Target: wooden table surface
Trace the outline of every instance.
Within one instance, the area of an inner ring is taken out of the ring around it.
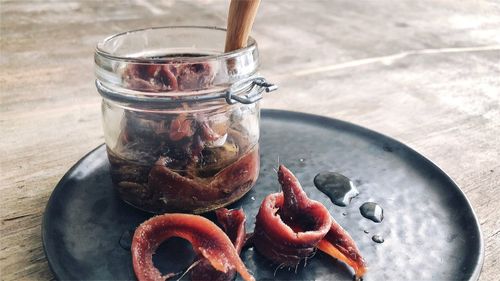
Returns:
[[[470,200],[479,218],[484,237],[486,252],[481,280],[498,280],[500,273],[500,48],[500,4],[496,1],[467,1],[445,0],[419,1],[351,1],[347,0],[323,1],[279,1],[263,0],[253,33],[260,45],[263,75],[280,86],[280,90],[266,97],[263,107],[300,111],[329,116],[353,122],[393,137],[411,146],[438,164],[459,184]],[[2,280],[45,280],[53,278],[44,256],[41,240],[41,221],[46,203],[55,185],[67,170],[86,153],[103,142],[100,114],[100,97],[94,88],[93,51],[95,44],[107,35],[141,27],[168,25],[195,25],[224,26],[229,1],[155,1],[151,0],[121,1],[26,1],[0,2],[1,20],[0,42],[1,144],[1,176],[0,275]]]

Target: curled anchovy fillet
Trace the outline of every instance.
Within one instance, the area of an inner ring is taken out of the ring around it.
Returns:
[[[240,253],[244,244],[246,238],[245,227],[245,215],[242,209],[234,210],[230,210],[223,208],[216,210],[217,220],[232,242],[238,254]],[[208,280],[215,281],[229,281],[234,279],[236,272],[234,269],[230,269],[225,273],[214,269],[211,265],[208,259],[201,259],[198,265],[195,266],[191,272],[191,281],[204,281]]]
[[[345,262],[354,269],[357,277],[362,276],[366,270],[364,262],[353,240],[342,227],[335,222],[324,205],[308,198],[295,176],[285,167],[281,165],[278,171],[278,178],[282,188],[282,192],[268,195],[263,201],[257,215],[253,241],[256,248],[260,253],[276,263],[282,265],[294,267],[302,260],[311,257],[317,248],[331,256]]]
[[[163,276],[158,269],[154,267],[152,256],[160,244],[171,237],[180,237],[190,242],[197,255],[208,260],[211,266],[218,271],[225,273],[234,270],[238,272],[244,280],[249,281],[255,280],[245,267],[230,239],[219,227],[209,220],[200,216],[187,214],[163,214],[165,215],[156,216],[142,223],[136,230],[132,242],[132,259],[134,271],[139,281],[154,281],[165,280],[167,276]]]
[[[155,192],[155,196],[159,198],[195,198],[196,203],[205,202],[208,203],[223,199],[232,200],[234,196],[241,195],[243,190],[247,190],[255,181],[258,176],[259,159],[258,154],[258,150],[254,149],[240,158],[229,166],[223,169],[216,174],[208,181],[203,179],[197,178],[192,179],[182,175],[168,168],[165,164],[165,159],[160,158],[150,172],[148,181],[151,188]],[[173,200],[169,205],[171,209],[182,211],[186,208],[183,204],[185,200],[178,203]]]

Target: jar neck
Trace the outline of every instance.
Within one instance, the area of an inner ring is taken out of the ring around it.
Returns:
[[[228,88],[224,88],[223,92],[215,89],[201,93],[188,94],[180,96],[150,95],[145,96],[140,92],[129,90],[108,88],[97,79],[96,86],[98,91],[104,99],[117,105],[123,107],[160,111],[181,109],[183,110],[188,107],[194,110],[214,109],[228,105],[237,103],[244,104],[251,104],[259,101],[262,97],[264,92],[269,92],[275,90],[276,86],[268,83],[263,77],[254,76],[234,83]]]
[[[223,53],[224,43],[226,31],[224,29],[204,27],[163,27],[138,30],[119,34],[109,37],[97,45],[95,56],[95,70],[97,81],[108,88],[131,95],[162,97],[204,96],[208,93],[223,91],[239,81],[247,79],[255,75],[259,65],[258,49],[255,41],[250,37],[247,47],[228,53]]]
[[[187,106],[194,110],[209,110],[226,106],[237,101],[245,101],[254,102],[260,99],[258,95],[265,89],[255,84],[253,80],[262,81],[256,75],[259,64],[258,48],[254,39],[250,38],[247,47],[228,53],[223,53],[226,32],[224,29],[205,27],[162,27],[137,30],[111,36],[97,45],[95,56],[96,87],[105,100],[126,108],[149,111],[171,111],[182,110]]]

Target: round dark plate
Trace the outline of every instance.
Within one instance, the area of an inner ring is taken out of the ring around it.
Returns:
[[[457,185],[437,166],[410,148],[390,138],[364,128],[338,120],[306,114],[263,109],[261,124],[261,166],[259,179],[255,187],[242,199],[230,207],[237,208],[242,206],[247,216],[247,230],[252,232],[257,211],[264,196],[280,190],[274,168],[283,163],[298,177],[309,197],[325,204],[333,216],[351,235],[360,249],[369,267],[365,280],[478,280],[483,260],[484,247],[478,221],[468,201]],[[63,177],[54,190],[45,210],[42,232],[46,256],[56,277],[61,280],[134,280],[130,251],[126,248],[135,227],[150,216],[123,203],[116,195],[109,176],[109,166],[104,145],[100,146],[82,159]],[[303,267],[296,269],[279,269],[251,248],[241,253],[244,263],[258,280],[352,280],[352,271],[342,263],[319,252]],[[360,194],[346,207],[338,207],[314,187],[313,178],[319,171],[337,171],[356,181]],[[193,257],[189,243],[179,239],[172,239],[162,245],[154,258],[156,264],[164,272],[180,271],[188,266]],[[366,201],[378,202],[383,208],[385,219],[380,223],[375,223],[360,216],[359,206]],[[383,235],[385,243],[374,243],[371,238],[375,234]]]

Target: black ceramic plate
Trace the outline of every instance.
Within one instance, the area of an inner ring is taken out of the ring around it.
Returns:
[[[280,190],[274,170],[280,161],[296,174],[310,197],[324,203],[336,219],[353,237],[370,267],[364,280],[477,280],[482,266],[484,247],[477,219],[466,197],[452,180],[431,162],[410,148],[388,137],[342,121],[311,115],[283,111],[263,110],[261,125],[261,166],[259,179],[252,191],[231,207],[243,207],[247,217],[247,230],[253,230],[255,215],[264,196]],[[56,187],[46,207],[43,224],[43,242],[49,263],[58,280],[135,280],[131,264],[131,256],[127,246],[134,228],[150,216],[121,202],[113,190],[109,174],[109,167],[104,146],[100,146],[82,159],[65,175]],[[307,267],[296,270],[279,269],[250,248],[241,254],[246,265],[258,280],[352,280],[352,273],[348,267],[324,254],[318,252],[314,258],[308,261]],[[313,178],[318,172],[327,170],[340,172],[357,182],[360,193],[347,207],[338,207],[314,187]],[[193,257],[189,244],[182,239],[172,239],[162,245],[154,258],[157,265],[164,272],[180,271],[188,265]],[[360,205],[368,201],[378,202],[383,208],[385,217],[381,223],[375,223],[362,217],[359,210]],[[383,236],[386,242],[379,244],[371,241],[374,234]]]

